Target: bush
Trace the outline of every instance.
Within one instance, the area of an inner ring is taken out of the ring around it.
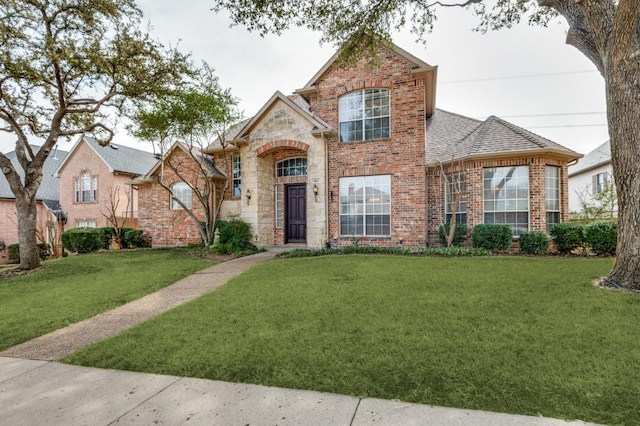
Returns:
[[[128,229],[123,234],[123,243],[125,247],[138,248],[148,247],[149,246],[147,238],[142,230]]]
[[[583,231],[585,241],[591,248],[594,253],[598,255],[612,255],[616,253],[617,237],[617,227],[615,222],[608,221],[606,222],[595,222],[585,227]]]
[[[256,248],[252,242],[251,228],[249,224],[237,218],[226,220],[221,220],[217,222],[216,226],[219,232],[219,240],[214,250],[221,254],[223,249],[227,255],[231,252],[241,252],[251,250],[255,250]],[[229,246],[231,247],[229,252]]]
[[[63,248],[71,252],[82,253],[90,253],[98,250],[104,247],[104,234],[99,228],[76,228],[64,232],[61,236],[61,241]]]
[[[460,246],[467,234],[467,229],[466,224],[460,223],[456,223],[455,228],[453,242],[453,246]],[[438,230],[439,240],[441,245],[445,247],[447,246],[447,235],[449,234],[450,224],[446,224],[443,226],[441,225]]]
[[[17,263],[20,261],[19,250],[19,245],[18,243],[12,244],[7,247],[8,251],[8,261],[12,263]],[[37,244],[40,260],[45,260],[49,257],[49,252],[47,244],[39,243]]]
[[[560,223],[553,226],[550,231],[550,234],[559,252],[565,254],[570,253],[584,244],[583,225],[575,223]]]
[[[532,232],[527,232],[520,235],[519,240],[520,248],[521,252],[528,254],[544,254],[548,252],[549,244],[550,240],[548,236],[545,232],[539,231],[530,231]]]
[[[97,228],[101,233],[103,241],[103,249],[109,249],[110,244],[113,240],[115,233],[115,229],[112,227],[104,227],[102,228]]]
[[[511,247],[513,238],[511,229],[508,225],[500,224],[482,224],[480,225],[476,225],[473,229],[472,237],[473,247],[484,248],[490,250],[505,250]]]
[[[304,257],[311,257],[329,255],[368,254],[401,255],[424,256],[440,256],[451,257],[474,256],[490,256],[492,252],[488,250],[480,248],[462,247],[389,247],[365,246],[347,246],[340,248],[325,248],[313,250],[300,249],[279,253],[277,257],[291,258]]]

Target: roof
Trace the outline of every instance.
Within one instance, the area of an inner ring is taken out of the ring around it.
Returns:
[[[155,164],[157,160],[153,153],[125,146],[112,143],[106,146],[102,146],[96,139],[86,136],[80,138],[71,150],[68,159],[83,140],[109,168],[112,173],[119,173],[137,176],[146,174]],[[60,165],[56,173],[58,176],[66,161],[65,159]]]
[[[608,140],[587,154],[576,164],[568,168],[568,175],[571,176],[586,172],[595,168],[607,165],[611,163],[611,154],[610,141]]]
[[[210,177],[226,178],[226,174],[221,171],[216,167],[214,159],[205,152],[204,152],[194,147],[191,150],[195,156],[200,158],[201,164],[208,168]],[[152,178],[154,174],[162,164],[163,160],[159,160],[158,158],[154,158],[155,162],[154,166],[148,170],[145,174],[128,182],[128,183],[133,185],[151,182]],[[165,159],[171,155],[177,148],[189,153],[190,150],[188,145],[182,142],[176,141],[167,151],[164,155]]]
[[[240,141],[263,117],[278,101],[282,102],[311,123],[313,127],[312,133],[317,132],[329,133],[333,131],[327,123],[311,111],[310,105],[303,97],[297,94],[286,96],[279,91],[276,91],[255,116],[239,123],[231,128],[226,135],[227,141]],[[222,149],[218,140],[205,149],[206,154]]]
[[[426,151],[428,164],[481,157],[494,157],[504,155],[528,154],[536,152],[543,152],[573,159],[580,158],[582,155],[552,141],[492,115],[484,121],[480,121],[467,117],[437,109],[433,116],[427,119]]]
[[[51,208],[51,206],[59,205],[59,185],[58,180],[54,175],[56,171],[67,158],[69,153],[58,149],[53,149],[45,161],[43,168],[43,176],[41,184],[36,194],[36,200],[46,200],[46,204]],[[9,199],[15,199],[4,174],[0,180],[0,198]],[[15,151],[5,154],[11,161],[19,175],[24,179],[24,172],[17,159]],[[40,146],[33,146],[32,149],[36,152],[39,150]]]
[[[248,118],[234,124],[227,129],[224,135],[224,140],[228,142],[232,141],[237,139],[239,133],[242,129],[252,118]],[[209,145],[204,151],[206,152],[222,150],[222,145],[219,138],[215,138],[217,139]]]

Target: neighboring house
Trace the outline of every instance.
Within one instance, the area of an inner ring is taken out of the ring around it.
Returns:
[[[59,178],[60,203],[67,217],[66,228],[85,227],[98,227],[113,226],[108,218],[112,209],[123,227],[138,228],[138,198],[137,191],[126,183],[134,177],[145,174],[158,160],[152,153],[112,143],[106,147],[101,145],[93,138],[85,136],[80,138],[56,170],[55,176]]]
[[[610,145],[608,140],[587,154],[574,165],[569,166],[569,210],[573,213],[579,213],[583,208],[583,203],[591,203],[593,200],[593,196],[606,190],[607,186],[614,184]]]
[[[44,162],[42,182],[36,194],[37,206],[37,238],[39,243],[58,244],[59,237],[65,220],[65,216],[60,207],[59,198],[58,180],[54,177],[54,173],[67,156],[67,152],[55,148]],[[18,222],[15,198],[4,175],[0,179],[0,263],[6,263],[8,259],[7,245],[18,243]],[[11,160],[19,174],[23,177],[23,173],[14,151],[5,155]],[[39,147],[32,147],[36,152]]]
[[[456,217],[470,228],[480,223],[505,223],[511,226],[515,237],[528,230],[543,230],[567,218],[567,165],[582,155],[496,117],[480,121],[436,109],[435,97],[437,68],[393,45],[379,49],[379,61],[373,68],[363,60],[348,68],[338,67],[335,55],[300,89],[288,97],[277,91],[255,116],[232,129],[226,138],[232,145],[225,153],[233,166],[233,174],[228,176],[232,190],[224,200],[224,215],[236,215],[251,224],[258,246],[294,244],[316,247],[357,244],[387,246],[421,246],[438,244],[438,226],[453,214],[451,199],[458,199]],[[173,234],[163,240],[167,230],[161,220],[169,205],[169,195],[164,195],[164,211],[147,209],[156,201],[142,195],[146,188],[140,187],[141,228],[153,235],[154,245],[177,244],[176,240],[189,241],[198,236]],[[206,150],[219,168],[223,152],[220,144],[213,144]]]

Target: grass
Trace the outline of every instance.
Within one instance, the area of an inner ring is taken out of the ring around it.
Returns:
[[[214,263],[191,255],[187,251],[169,250],[139,250],[82,255],[45,261],[46,268],[21,276],[0,279],[0,351],[7,348],[114,308],[153,292]]]
[[[71,355],[64,361],[83,365],[170,374],[375,397],[446,406],[573,419],[612,424],[640,424],[640,295],[594,289],[591,281],[611,270],[612,259],[509,257],[465,258],[425,258],[358,255],[276,260],[256,266],[219,289],[130,330]]]

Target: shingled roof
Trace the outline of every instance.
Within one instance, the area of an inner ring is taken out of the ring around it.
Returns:
[[[492,115],[484,121],[477,120],[438,109],[431,118],[427,119],[426,155],[428,164],[434,164],[473,158],[480,158],[493,157],[542,151],[574,159],[581,157],[581,155],[550,140],[522,128]]]
[[[570,166],[568,172],[569,176],[580,174],[611,163],[611,154],[610,141],[608,140],[585,155],[577,164]]]
[[[96,139],[84,135],[71,150],[70,155],[76,149],[83,140],[91,147],[96,154],[109,168],[112,173],[128,174],[133,176],[144,175],[154,166],[157,160],[153,153],[113,143],[103,147]],[[66,162],[66,159],[59,166],[55,174],[59,176],[60,171]]]
[[[43,201],[51,208],[55,210],[59,208],[59,185],[58,180],[54,175],[55,172],[68,156],[68,152],[57,149],[54,149],[45,161],[43,168],[43,178],[40,186],[36,194],[36,199]],[[0,180],[0,198],[5,199],[15,199],[4,174]],[[19,175],[24,179],[24,173],[18,161],[15,151],[5,154],[11,161]],[[36,153],[40,147],[34,145],[32,148]]]

